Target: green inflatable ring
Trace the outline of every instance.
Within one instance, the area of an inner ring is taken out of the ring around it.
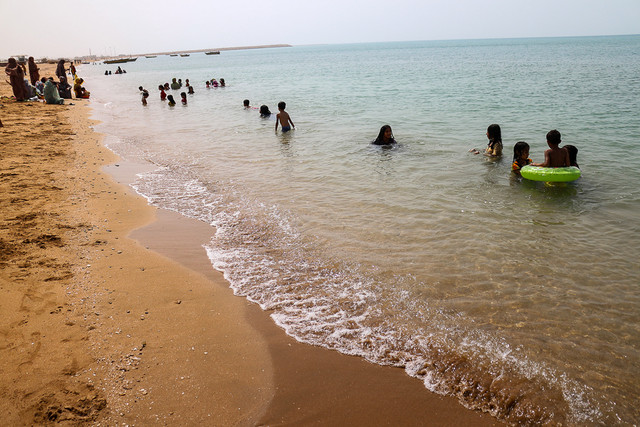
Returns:
[[[521,176],[524,178],[535,181],[554,182],[568,182],[576,180],[581,177],[581,170],[576,167],[563,167],[555,168],[539,167],[527,165],[520,169]]]

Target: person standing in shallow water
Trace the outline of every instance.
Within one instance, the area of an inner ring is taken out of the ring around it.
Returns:
[[[372,141],[372,144],[377,145],[388,145],[397,144],[393,136],[393,132],[389,124],[382,126],[376,139]]]
[[[282,132],[285,133],[291,130],[291,128],[295,128],[295,126],[291,119],[289,115],[285,110],[287,104],[283,101],[278,103],[278,108],[279,112],[276,116],[275,130],[277,133],[278,127],[278,123],[282,124],[281,125]]]

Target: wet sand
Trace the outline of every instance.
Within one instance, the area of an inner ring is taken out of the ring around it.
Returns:
[[[110,425],[487,425],[497,423],[488,415],[464,409],[457,401],[429,393],[420,382],[407,376],[401,369],[373,365],[361,359],[296,342],[277,327],[259,307],[233,295],[222,275],[212,269],[202,246],[214,230],[209,225],[151,207],[126,185],[143,166],[124,163],[102,145],[101,136],[91,129],[89,101],[73,99],[73,105],[48,105],[38,102],[15,103],[6,80],[0,83],[0,220],[0,420],[6,425],[27,425],[48,423]],[[56,65],[41,65],[41,75],[52,75]]]

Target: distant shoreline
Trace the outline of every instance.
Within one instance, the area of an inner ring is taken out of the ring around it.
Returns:
[[[142,53],[127,55],[108,56],[102,57],[102,59],[134,57],[167,55],[199,53],[218,51],[242,50],[255,49],[275,48],[292,47],[292,45],[286,44],[273,44],[269,45],[264,45],[244,46],[232,47],[214,48],[204,49],[186,50],[174,51],[158,52]]]

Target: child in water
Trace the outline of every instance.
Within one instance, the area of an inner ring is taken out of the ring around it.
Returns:
[[[175,106],[176,104],[175,100],[174,99],[173,95],[167,95],[168,105],[171,106]]]
[[[491,124],[488,128],[486,134],[489,140],[488,146],[485,151],[485,155],[491,157],[500,157],[502,154],[503,146],[501,136],[501,127],[497,124]]]
[[[142,100],[141,98],[142,105],[146,106],[147,104],[147,99],[149,96],[149,94],[147,90],[143,90],[142,95]]]
[[[566,148],[560,148],[559,145],[561,141],[561,135],[559,131],[555,130],[552,130],[547,133],[546,138],[549,149],[545,151],[545,160],[541,163],[532,163],[532,166],[547,167],[565,167],[570,166],[569,153]]]
[[[186,105],[187,103],[187,99],[186,94],[185,92],[181,92],[181,101],[183,105]]]
[[[520,169],[524,166],[531,164],[532,160],[528,157],[530,149],[529,144],[523,141],[518,141],[514,146],[513,151],[514,151],[512,167],[512,171],[519,175]]]
[[[577,155],[578,151],[577,147],[576,147],[572,145],[565,145],[563,148],[567,150],[569,154],[569,158],[570,166],[578,167],[579,169],[579,166],[577,162]]]
[[[396,144],[390,125],[383,125],[380,130],[378,135],[376,139],[372,141],[372,144],[377,145],[389,145]]]
[[[275,132],[277,132],[279,122],[282,126],[282,132],[285,133],[291,130],[291,128],[295,128],[295,126],[291,119],[289,115],[285,110],[286,106],[285,102],[282,101],[278,103],[279,112],[276,116]]]
[[[262,105],[260,108],[260,117],[264,118],[268,118],[272,114],[269,109],[267,105]]]
[[[484,155],[490,157],[500,157],[502,154],[503,146],[501,136],[501,127],[497,124],[491,124],[487,129],[486,135],[489,140],[487,147],[484,152]],[[474,148],[468,151],[474,154],[480,154],[480,151]]]

